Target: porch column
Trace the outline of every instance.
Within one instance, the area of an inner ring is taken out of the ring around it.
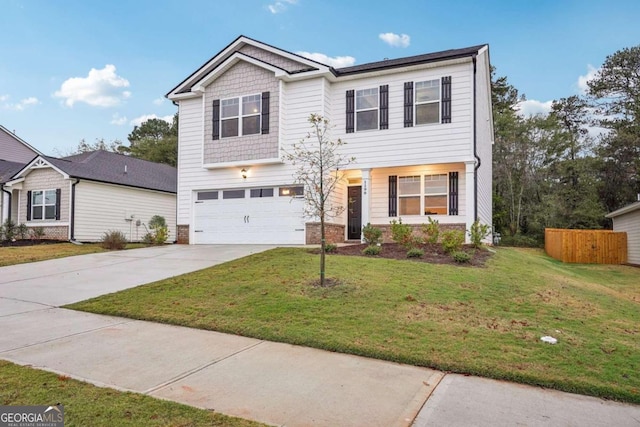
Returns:
[[[361,202],[361,222],[362,226],[366,226],[370,221],[371,179],[371,169],[361,169],[362,179],[362,185],[361,189],[362,193]],[[364,238],[361,233],[361,242],[364,243]]]
[[[474,221],[474,204],[475,200],[474,185],[474,174],[475,162],[465,162],[465,217],[466,219],[465,224],[466,230],[470,230],[472,225]],[[465,231],[465,242],[470,244],[470,239],[469,235]]]

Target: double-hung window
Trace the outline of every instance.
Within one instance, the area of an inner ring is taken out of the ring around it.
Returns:
[[[256,94],[235,98],[225,99],[221,100],[220,104],[221,138],[257,134],[261,133],[261,94]]]
[[[432,175],[424,175],[424,215],[447,215],[447,200],[448,191],[447,187],[448,181],[448,174],[436,174]]]
[[[409,176],[399,177],[398,183],[399,213],[400,216],[405,215],[420,215],[421,209],[421,176]]]
[[[370,89],[356,90],[356,130],[358,131],[378,129],[379,97],[378,92],[379,88],[372,88]]]
[[[31,192],[31,220],[56,220],[57,193],[56,190],[39,190]]]
[[[415,82],[415,121],[416,125],[440,123],[440,98],[441,94],[440,87],[440,79]]]

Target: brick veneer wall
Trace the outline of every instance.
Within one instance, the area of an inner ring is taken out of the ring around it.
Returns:
[[[331,223],[325,223],[325,233],[326,243],[341,243],[345,241],[345,226]],[[321,244],[320,222],[306,223],[306,244]]]
[[[47,240],[69,240],[69,231],[68,226],[45,226],[41,227],[44,231],[45,234],[42,237],[42,239]],[[30,232],[38,226],[29,226]]]
[[[391,235],[391,224],[372,224],[376,227],[381,229],[383,233],[383,243],[389,243],[393,242]],[[460,223],[460,224],[439,224],[440,233],[450,230],[459,230],[465,232],[466,228],[465,224]],[[411,224],[413,231],[413,235],[424,239],[424,235],[421,230],[422,224]]]
[[[189,225],[177,225],[177,243],[180,244],[189,244]]]

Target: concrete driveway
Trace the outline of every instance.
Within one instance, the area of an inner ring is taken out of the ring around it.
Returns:
[[[57,307],[167,278],[191,272],[273,248],[267,245],[168,245],[164,246],[91,254],[17,265],[0,268],[0,298],[14,300],[14,308],[3,306],[0,310],[23,310],[41,305]]]
[[[88,255],[0,268],[0,358],[66,375],[98,385],[133,391],[274,425],[299,426],[476,426],[553,426],[639,426],[640,406],[616,403],[595,398],[474,377],[447,374],[429,369],[214,332],[73,311],[58,306],[196,270],[265,250],[270,246],[172,246]]]

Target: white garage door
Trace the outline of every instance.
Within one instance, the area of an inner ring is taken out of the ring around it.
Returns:
[[[305,229],[303,212],[304,200],[301,196],[302,187],[269,187],[265,188],[201,191],[197,193],[194,208],[194,244],[305,244]]]

